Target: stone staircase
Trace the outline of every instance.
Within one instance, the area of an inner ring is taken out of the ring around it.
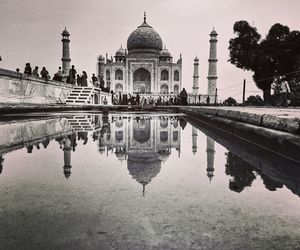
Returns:
[[[69,94],[66,100],[66,104],[77,104],[81,105],[86,104],[93,104],[94,87],[83,87],[77,86],[73,88]]]

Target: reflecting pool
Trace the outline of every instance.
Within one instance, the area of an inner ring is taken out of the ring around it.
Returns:
[[[154,113],[112,113],[106,114],[67,113],[46,115],[14,117],[0,120],[0,249],[267,249],[300,249],[300,166],[299,161],[249,145],[237,142],[180,114]]]

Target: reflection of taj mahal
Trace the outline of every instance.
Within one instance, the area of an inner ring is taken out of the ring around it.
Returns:
[[[160,171],[161,167],[161,163],[167,160],[171,153],[171,149],[174,148],[180,155],[180,146],[181,130],[178,119],[177,117],[169,116],[152,116],[148,115],[144,116],[126,115],[128,116],[120,116],[112,117],[112,121],[107,127],[103,126],[100,132],[99,144],[100,152],[105,152],[105,147],[109,150],[113,150],[117,158],[122,161],[127,159],[127,165],[130,175],[137,181],[143,185],[143,191],[145,187]]]
[[[160,36],[151,26],[147,24],[145,15],[144,22],[131,33],[127,41],[127,51],[121,47],[116,53],[114,58],[115,59],[101,56],[98,57],[98,77],[103,79],[108,86],[116,93],[165,94],[179,94],[181,86],[182,63],[181,56],[177,63],[173,63],[173,58],[169,51],[165,48],[163,48],[163,43]]]

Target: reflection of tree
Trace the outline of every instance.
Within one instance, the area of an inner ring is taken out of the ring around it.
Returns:
[[[229,184],[229,189],[236,192],[242,192],[244,188],[248,186],[250,187],[251,186],[253,181],[256,177],[253,172],[255,170],[252,165],[245,161],[241,158],[237,156],[230,152],[228,152],[227,155],[227,162],[225,166],[226,168],[225,173],[233,177]]]
[[[241,192],[246,186],[250,187],[253,181],[256,177],[254,173],[252,172],[254,171],[260,175],[263,181],[265,188],[269,190],[270,191],[274,191],[278,188],[282,188],[283,184],[275,180],[274,180],[268,176],[259,169],[254,168],[252,165],[245,161],[241,158],[231,152],[227,152],[227,161],[226,166],[225,164],[226,169],[225,173],[233,177],[233,178],[234,179],[230,180],[229,186],[230,190],[238,192]]]
[[[282,188],[283,186],[283,184],[268,177],[267,175],[263,174],[261,170],[256,170],[259,174],[261,177],[266,188],[270,191],[274,191],[278,188]]]

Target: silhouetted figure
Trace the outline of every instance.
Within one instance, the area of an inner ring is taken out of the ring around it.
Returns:
[[[0,157],[0,175],[2,173],[3,169],[3,165],[4,159],[2,155]]]
[[[88,136],[87,132],[78,132],[78,140],[83,140],[84,141],[83,144],[84,146],[88,141]]]
[[[210,98],[211,97],[207,96],[206,101],[207,104],[210,104]]]
[[[67,137],[70,139],[71,143],[71,146],[74,153],[77,145],[76,134],[77,133],[73,133]]]
[[[61,67],[59,67],[57,73],[54,74],[53,80],[58,81],[62,81],[63,77],[63,73],[61,69]]]
[[[42,78],[45,79],[49,80],[48,79],[49,73],[46,69],[47,68],[43,67],[40,73]]]
[[[180,118],[179,122],[180,126],[182,129],[183,131],[186,126],[187,124],[187,121],[184,119],[182,118]]]
[[[38,77],[39,77],[38,68],[38,66],[35,66],[35,68],[32,73],[33,76]]]
[[[20,69],[18,67],[16,70],[17,73],[20,73]]]
[[[137,92],[136,99],[136,104],[139,105],[140,105],[140,96]]]
[[[32,75],[32,70],[30,64],[31,63],[26,63],[25,65],[24,74],[31,75]]]
[[[92,82],[94,86],[97,86],[98,84],[98,79],[95,75],[94,73],[92,76]]]
[[[42,142],[43,147],[46,149],[48,146],[50,142],[50,140],[51,139],[47,138]]]
[[[87,74],[84,70],[82,73],[81,80],[81,86],[86,87],[88,86],[87,79]]]
[[[77,73],[76,78],[77,84],[78,86],[82,86],[81,76],[78,74]]]
[[[26,147],[27,149],[27,153],[32,153],[33,147],[33,145],[30,145]]]
[[[180,93],[181,103],[183,105],[187,105],[187,93],[184,87],[183,89]]]
[[[103,79],[103,77],[101,77],[100,80],[100,87],[101,91],[103,91],[105,83]]]
[[[75,69],[74,65],[72,65],[70,70],[69,71],[69,75],[70,81],[69,79],[70,84],[71,84],[75,85],[76,77],[76,73],[77,73]]]

